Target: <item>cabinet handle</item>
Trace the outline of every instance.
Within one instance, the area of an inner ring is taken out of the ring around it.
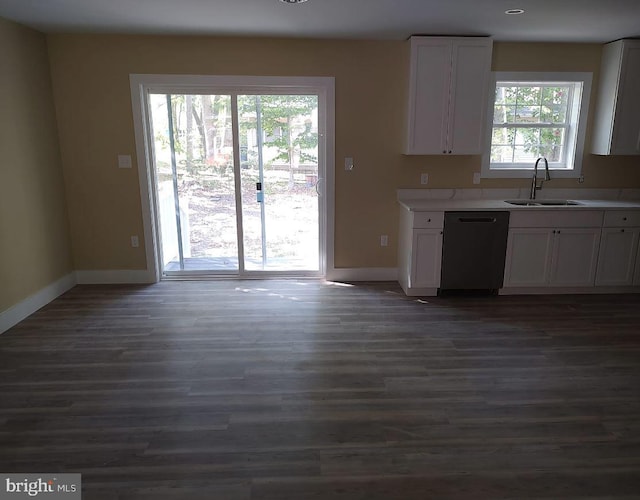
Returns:
[[[556,230],[553,230],[552,233],[555,234],[556,234]]]
[[[636,149],[640,151],[640,130],[639,130],[637,143],[636,145]]]
[[[431,221],[430,217],[427,221],[427,222],[431,222]]]
[[[557,234],[560,234],[562,232],[559,230],[557,230]]]
[[[452,154],[452,152],[450,149],[448,153],[451,154]]]
[[[625,231],[625,229],[621,229],[621,232],[624,233]]]
[[[623,217],[623,221],[627,221],[627,217]]]
[[[445,150],[443,150],[443,154],[446,154],[448,152]]]

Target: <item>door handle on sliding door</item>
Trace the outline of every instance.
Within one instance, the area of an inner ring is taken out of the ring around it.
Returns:
[[[257,182],[256,185],[256,200],[258,203],[262,203],[264,198],[263,197],[262,184],[261,182]]]

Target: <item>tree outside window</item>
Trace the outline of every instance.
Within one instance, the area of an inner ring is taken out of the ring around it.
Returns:
[[[561,163],[564,159],[566,148],[566,140],[571,118],[568,104],[572,100],[574,90],[572,85],[501,82],[496,85],[491,153],[491,163],[531,163],[541,156],[545,156],[550,163]]]
[[[487,149],[483,159],[482,177],[529,177],[536,160],[544,156],[557,177],[580,177],[592,73],[502,72],[494,73],[495,83],[494,91],[488,109]]]

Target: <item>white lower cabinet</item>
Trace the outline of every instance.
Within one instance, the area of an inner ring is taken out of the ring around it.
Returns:
[[[638,243],[640,235],[640,228],[604,228],[602,232],[596,279],[596,286],[628,286],[640,283],[634,276],[634,269],[638,278],[640,269],[636,262],[638,258]]]
[[[437,288],[440,284],[441,268],[442,246],[442,230],[438,229],[434,230],[428,229],[414,229],[413,234],[413,243],[410,288]]]
[[[511,212],[504,276],[504,293],[545,293],[545,288],[550,293],[574,292],[578,289],[591,288],[595,291],[600,287],[610,287],[608,291],[637,291],[640,286],[640,209],[625,210],[543,210],[533,209],[515,210]],[[399,251],[399,282],[407,295],[435,295],[440,285],[443,240],[444,212],[422,212],[403,209],[400,218]]]
[[[544,228],[517,228],[509,230],[505,268],[505,276],[504,285],[516,287],[527,286],[545,286],[549,280],[553,238],[552,230]]]
[[[640,241],[640,210],[627,210],[605,211],[596,283],[597,286],[640,286],[640,255],[639,251]]]
[[[561,229],[539,228],[518,228],[510,230],[505,268],[505,287],[584,286],[593,286],[596,269],[600,234],[600,229],[592,228],[565,228]]]
[[[435,295],[440,284],[444,216],[444,212],[423,212],[413,211],[403,208],[400,215],[398,266],[398,280],[405,293],[409,296],[430,295]]]
[[[549,284],[554,286],[581,287],[594,287],[601,233],[601,229],[589,228],[564,228],[555,230],[554,242],[551,263],[551,271]]]
[[[603,218],[602,211],[565,212],[544,210],[512,212],[511,216],[506,258],[504,288],[585,287],[594,287]]]

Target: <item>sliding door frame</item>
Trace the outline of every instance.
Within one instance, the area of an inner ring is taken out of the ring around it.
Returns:
[[[261,278],[272,277],[323,277],[334,268],[335,186],[335,82],[333,77],[275,77],[130,74],[130,82],[143,222],[145,251],[149,281],[158,282],[162,277],[162,265],[160,257],[159,231],[157,224],[154,148],[148,102],[148,94],[153,93],[175,94],[180,93],[231,95],[234,103],[238,95],[301,94],[317,95],[319,130],[318,150],[319,162],[324,161],[324,178],[320,182],[319,237],[320,241],[319,272],[275,271],[245,271],[243,265],[242,240],[238,249],[239,269],[238,274],[196,274],[184,273],[184,277],[212,279],[219,277]],[[234,149],[234,167],[236,184],[240,182],[239,172],[240,168],[239,144]],[[237,232],[242,235],[241,206],[237,206]],[[235,116],[232,124],[235,142],[237,138],[238,127],[236,110],[233,106]],[[236,190],[236,204],[240,194]]]

